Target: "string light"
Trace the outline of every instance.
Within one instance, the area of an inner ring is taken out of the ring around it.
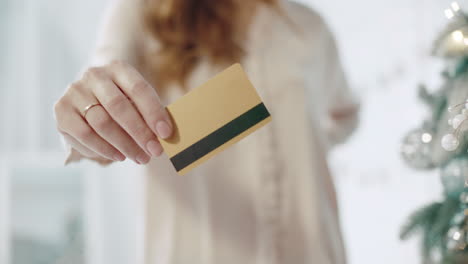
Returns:
[[[464,40],[464,36],[462,32],[459,30],[457,30],[452,33],[452,37],[455,41],[460,42]]]
[[[432,135],[428,133],[423,133],[421,137],[421,141],[425,143],[430,143],[432,140]]]
[[[454,16],[454,14],[452,10],[448,9],[446,9],[445,12],[445,14],[448,19],[452,19]]]

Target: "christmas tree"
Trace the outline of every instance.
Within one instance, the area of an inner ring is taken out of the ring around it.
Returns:
[[[433,55],[442,59],[446,65],[442,75],[444,83],[440,89],[433,93],[429,93],[425,86],[420,86],[419,97],[429,106],[431,114],[418,129],[409,132],[403,141],[401,152],[403,158],[411,167],[427,170],[439,170],[441,183],[443,187],[443,199],[429,204],[414,212],[403,227],[400,235],[403,240],[414,234],[420,235],[423,263],[468,263],[468,117],[468,17],[455,1],[448,10],[444,10],[450,24],[441,32],[434,45]]]

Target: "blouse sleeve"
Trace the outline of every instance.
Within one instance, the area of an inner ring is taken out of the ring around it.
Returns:
[[[142,39],[143,33],[143,28],[141,14],[141,10],[142,0],[113,0],[107,9],[100,28],[98,32],[96,47],[93,53],[90,64],[94,66],[102,65],[110,62],[114,60],[122,60],[131,64],[135,63],[138,46]]]
[[[317,52],[317,56],[314,56],[315,66],[313,75],[315,80],[313,80],[316,85],[312,85],[317,89],[313,94],[316,95],[311,99],[316,107],[314,108],[315,116],[319,115],[318,120],[324,136],[325,145],[330,148],[337,144],[342,143],[349,137],[357,126],[359,109],[359,104],[349,88],[347,80],[343,70],[335,40],[330,30],[322,21],[322,28],[320,36],[315,36],[314,40],[321,39]]]

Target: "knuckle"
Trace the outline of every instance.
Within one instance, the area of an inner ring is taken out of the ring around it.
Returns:
[[[79,90],[83,87],[82,86],[81,82],[77,81],[76,81],[72,83],[68,86],[67,90]]]
[[[131,87],[129,92],[135,96],[143,96],[147,93],[149,86],[149,84],[145,81],[142,80],[135,82]]]
[[[98,118],[95,118],[97,119],[93,121],[93,126],[98,130],[103,131],[107,129],[112,123],[112,119],[106,114],[100,114]]]
[[[123,68],[127,66],[126,62],[122,61],[124,60],[115,59],[113,60],[109,63],[109,66],[117,68]]]
[[[142,123],[143,124],[138,124],[133,126],[132,133],[135,139],[138,140],[144,141],[148,140],[151,136],[151,132],[149,130],[146,126],[146,125]]]
[[[106,73],[104,69],[100,67],[90,67],[92,68],[88,68],[84,75],[84,79],[101,79],[105,77],[106,75]]]
[[[65,108],[65,104],[63,99],[60,99],[54,104],[53,108],[54,112],[56,115],[61,113]]]
[[[86,126],[82,126],[84,127],[81,127],[75,131],[76,137],[81,140],[86,141],[90,139],[93,133],[93,131],[90,127]]]
[[[108,110],[115,113],[120,113],[125,111],[125,109],[127,98],[124,98],[126,97],[122,95],[118,95],[110,98],[109,99],[106,103]]]

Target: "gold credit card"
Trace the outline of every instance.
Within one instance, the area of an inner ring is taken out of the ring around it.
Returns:
[[[194,168],[261,127],[271,121],[271,116],[242,68],[239,64],[235,64],[185,95],[167,107],[175,128],[173,136],[167,140],[159,139],[165,152],[169,157],[177,172],[182,176]]]

